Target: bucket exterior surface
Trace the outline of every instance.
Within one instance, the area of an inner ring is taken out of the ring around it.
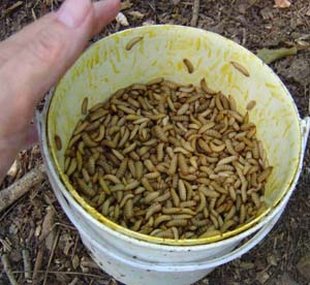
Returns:
[[[309,123],[300,119],[292,98],[277,76],[255,56],[240,46],[218,35],[197,29],[175,26],[154,26],[128,30],[111,36],[98,42],[84,54],[62,80],[52,95],[47,100],[43,114],[39,114],[39,127],[42,151],[48,174],[56,195],[65,212],[79,231],[84,243],[100,266],[119,280],[129,285],[150,284],[189,284],[201,278],[215,267],[238,257],[250,249],[264,236],[268,233],[281,214],[296,184],[301,168],[307,134],[309,129]],[[262,215],[246,225],[223,235],[203,240],[183,241],[156,239],[129,231],[109,221],[87,204],[72,187],[63,172],[63,163],[64,149],[57,151],[53,137],[57,134],[65,147],[80,116],[80,107],[84,97],[88,96],[90,107],[107,99],[109,95],[119,89],[138,82],[145,83],[157,77],[162,77],[182,83],[192,83],[198,85],[201,79],[205,78],[210,88],[235,97],[238,109],[244,114],[248,103],[255,100],[256,106],[249,114],[250,120],[256,124],[258,136],[263,142],[270,164],[275,167],[268,182],[265,198],[268,207]],[[188,74],[182,62],[184,58],[190,59],[196,68],[194,74]],[[131,50],[126,50],[126,45],[137,37],[141,38]],[[247,69],[249,77],[234,67],[236,62]],[[238,248],[239,242],[252,235],[245,247]],[[163,273],[168,276],[169,283],[163,283]],[[177,283],[172,283],[174,278],[182,280]],[[153,266],[158,266],[157,270],[152,270]]]

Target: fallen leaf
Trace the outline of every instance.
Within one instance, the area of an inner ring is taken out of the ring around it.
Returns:
[[[257,280],[260,284],[264,284],[269,280],[270,276],[267,272],[263,271],[258,273],[257,274],[256,278]]]
[[[287,8],[291,6],[291,2],[287,0],[275,0],[275,6],[273,7],[280,8]]]
[[[8,172],[7,175],[12,177],[14,180],[20,168],[20,163],[16,160],[15,160]]]
[[[155,21],[154,21],[150,19],[145,21],[142,23],[143,26],[154,25],[156,24]]]
[[[284,273],[283,276],[280,277],[279,282],[278,284],[285,285],[299,285],[295,280],[291,278],[291,277],[288,273]]]
[[[176,6],[177,5],[180,3],[180,0],[172,0],[172,4]]]
[[[268,49],[264,48],[257,51],[257,56],[267,64],[269,64],[275,61],[284,57],[293,55],[297,54],[298,51],[296,47],[291,47],[293,48],[288,48],[272,49]]]
[[[39,240],[41,241],[45,239],[45,244],[47,249],[50,251],[52,250],[52,245],[53,247],[54,240],[56,233],[55,234],[55,229],[52,230],[53,224],[54,226],[55,214],[56,214],[54,209],[52,206],[48,206],[46,209],[46,214],[43,221],[41,234],[40,235]]]
[[[131,0],[127,0],[121,3],[121,8],[120,9],[121,11],[124,10],[131,8],[133,5],[134,4],[129,1]]]
[[[297,269],[302,276],[308,281],[310,281],[310,254],[308,254],[301,258],[297,264]]]
[[[276,266],[277,264],[277,260],[275,256],[273,255],[269,255],[267,258],[268,263],[273,266]]]
[[[72,261],[72,266],[75,271],[80,264],[80,260],[78,256],[76,255],[74,255]]]
[[[116,21],[123,26],[129,26],[129,23],[126,16],[121,12],[120,11],[116,17]]]
[[[129,11],[128,14],[129,15],[133,17],[134,19],[138,19],[139,20],[143,19],[145,15],[142,13],[138,11]]]
[[[254,263],[250,262],[240,262],[240,263],[239,267],[246,270],[250,270],[254,268],[255,267]]]

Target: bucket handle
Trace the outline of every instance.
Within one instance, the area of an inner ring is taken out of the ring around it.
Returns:
[[[305,118],[301,120],[300,125],[301,125],[302,137],[302,142],[303,150],[305,151],[307,146],[307,142],[309,137],[310,127],[310,116],[306,116]]]

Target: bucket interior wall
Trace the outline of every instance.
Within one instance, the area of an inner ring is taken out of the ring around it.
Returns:
[[[249,113],[250,120],[256,124],[258,138],[263,142],[269,162],[274,168],[272,174],[267,183],[265,197],[267,203],[270,207],[276,204],[283,196],[290,186],[295,174],[299,160],[301,137],[298,114],[294,102],[286,89],[276,75],[254,55],[233,42],[215,34],[196,29],[176,26],[148,26],[115,34],[96,43],[83,55],[61,81],[55,91],[49,108],[47,128],[48,132],[48,140],[55,165],[58,170],[63,169],[64,159],[64,152],[74,128],[81,117],[81,105],[84,98],[88,97],[90,107],[97,103],[105,100],[115,91],[134,83],[145,83],[157,77],[163,77],[184,84],[192,83],[196,85],[200,85],[200,81],[203,77],[211,89],[233,96],[236,99],[238,110],[245,115],[247,105],[251,100],[256,100],[256,106]],[[196,70],[190,75],[183,62],[185,58],[191,60]],[[236,62],[242,65],[248,72],[250,76],[246,76],[233,66],[232,62]],[[63,147],[61,151],[56,150],[54,138],[56,134],[61,138]],[[126,50],[126,45],[136,37],[143,37],[130,50]],[[66,177],[61,172],[62,180],[68,184]]]

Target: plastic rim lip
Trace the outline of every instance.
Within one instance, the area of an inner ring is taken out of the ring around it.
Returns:
[[[60,181],[77,202],[80,204],[89,215],[102,223],[106,226],[115,231],[122,234],[139,240],[157,244],[177,246],[191,246],[208,244],[223,240],[237,235],[248,230],[255,225],[263,222],[263,218],[267,216],[271,211],[275,209],[292,187],[293,183],[301,171],[298,167],[302,158],[302,141],[300,121],[301,120],[296,106],[291,95],[280,79],[281,86],[294,108],[295,114],[295,118],[298,123],[298,141],[299,139],[298,161],[296,161],[296,169],[290,182],[286,186],[280,197],[268,208],[261,214],[251,221],[231,231],[226,232],[226,233],[205,238],[197,239],[178,240],[158,238],[143,234],[138,233],[127,229],[117,224],[106,218],[95,209],[86,203],[84,199],[75,190],[62,170],[58,162],[55,149],[51,148],[49,135],[49,109],[53,101],[55,89],[50,99],[46,104],[47,110],[46,128],[49,159],[51,159],[53,167],[60,177]],[[224,39],[230,42],[249,53],[252,53],[250,51],[226,38],[214,33],[195,28],[171,25],[157,25],[153,26],[149,26],[129,29],[109,36],[94,44],[95,45],[111,39],[117,35],[127,34],[134,30],[162,29],[163,27],[180,29],[190,29],[206,33],[210,33],[222,39]],[[268,72],[273,76],[278,76],[271,70],[268,66]]]

